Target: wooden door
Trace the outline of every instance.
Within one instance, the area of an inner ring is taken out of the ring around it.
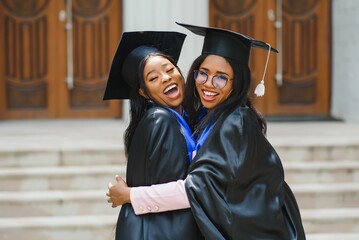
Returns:
[[[253,99],[257,107],[266,117],[293,117],[297,118],[304,117],[327,117],[329,113],[330,89],[330,1],[324,0],[305,0],[301,1],[281,0],[210,0],[210,26],[222,27],[241,32],[269,43],[274,47],[281,45],[281,62],[276,54],[271,54],[267,72],[265,79],[266,91],[264,97]],[[253,86],[256,86],[262,76],[267,52],[262,50],[252,49],[250,64],[252,70]],[[277,5],[281,1],[282,18],[277,20]],[[282,74],[282,81],[277,81],[276,77]],[[276,22],[281,22],[281,28],[276,28]]]
[[[54,50],[59,43],[56,31],[58,27],[57,14],[53,14],[57,12],[56,1],[22,1],[2,0],[0,10],[0,38],[1,44],[0,93],[1,105],[0,110],[1,118],[21,118],[52,117],[56,116],[56,101],[59,97],[58,93],[54,91],[56,87],[57,72],[56,65],[50,62],[50,59],[57,59],[57,55]]]
[[[121,8],[118,0],[90,0],[72,0],[72,20],[73,68],[73,87],[71,88],[65,81],[67,75],[61,75],[63,80],[59,87],[61,97],[64,101],[60,101],[60,115],[67,117],[109,117],[118,115],[120,110],[118,105],[118,101],[103,101],[102,99],[112,59],[118,44],[121,33],[120,25],[121,19]],[[66,31],[63,27],[61,47],[65,53],[66,49]],[[61,73],[67,73],[66,65],[63,65]]]
[[[67,70],[67,59],[66,22],[59,17],[59,12],[66,9],[66,0],[2,0],[0,4],[0,45],[3,50],[0,59],[0,64],[5,67],[0,68],[0,119],[58,118],[111,117],[119,117],[121,112],[121,104],[117,101],[102,101],[103,94],[111,61],[119,40],[121,32],[121,2],[116,0],[87,1],[81,0],[72,0],[73,22],[72,34],[73,52],[74,84],[72,89],[66,84]]]

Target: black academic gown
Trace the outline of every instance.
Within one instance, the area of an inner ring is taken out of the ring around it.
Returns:
[[[224,121],[220,127],[214,127],[206,141],[198,152],[191,165],[185,186],[192,210],[198,225],[205,238],[210,240],[231,239],[246,240],[273,239],[284,240],[305,239],[301,218],[296,201],[290,189],[284,180],[284,173],[280,158],[262,133],[254,113],[246,107],[237,107]]]
[[[165,183],[186,178],[189,162],[188,154],[185,140],[180,131],[180,127],[174,115],[164,108],[158,106],[154,106],[147,111],[139,123],[132,140],[128,155],[127,173],[126,175],[127,183],[130,187],[143,186],[149,186],[153,184]],[[166,240],[201,239],[201,235],[195,221],[190,209],[136,216],[130,203],[122,206],[117,223],[116,236],[116,240]]]

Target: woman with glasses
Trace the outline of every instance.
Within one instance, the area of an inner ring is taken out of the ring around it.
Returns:
[[[194,33],[205,37],[202,53],[192,64],[186,83],[186,93],[185,102],[188,107],[188,113],[193,124],[196,119],[202,119],[195,126],[194,132],[197,142],[194,158],[192,162],[186,179],[164,184],[145,187],[127,188],[124,182],[120,179],[124,195],[130,192],[128,198],[137,214],[154,213],[146,210],[147,206],[159,205],[159,211],[169,211],[182,208],[190,207],[201,231],[205,238],[214,240],[225,239],[283,239],[288,240],[305,239],[300,213],[294,196],[289,187],[284,180],[284,173],[280,158],[266,137],[266,122],[252,105],[249,96],[249,92],[251,84],[251,74],[248,65],[250,51],[252,47],[268,50],[267,61],[271,50],[277,52],[267,44],[240,34],[223,29],[201,27],[184,24],[180,24]],[[256,91],[259,96],[264,93],[264,81],[263,80]],[[120,200],[117,204],[123,204]]]

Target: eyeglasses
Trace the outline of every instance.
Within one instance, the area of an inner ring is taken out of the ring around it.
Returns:
[[[221,75],[216,75],[212,77],[212,85],[217,89],[221,89],[225,87],[228,81],[228,80],[232,80],[225,76]],[[208,78],[208,74],[205,72],[201,70],[195,70],[194,72],[194,76],[196,83],[200,84],[204,84],[207,82]]]

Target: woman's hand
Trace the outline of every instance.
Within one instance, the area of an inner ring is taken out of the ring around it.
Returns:
[[[131,188],[128,187],[126,183],[120,176],[117,175],[115,176],[116,182],[114,185],[111,181],[108,186],[108,191],[106,194],[108,198],[107,201],[108,203],[112,203],[112,208],[116,208],[118,206],[123,205],[127,203],[131,203],[130,198],[130,192]]]

